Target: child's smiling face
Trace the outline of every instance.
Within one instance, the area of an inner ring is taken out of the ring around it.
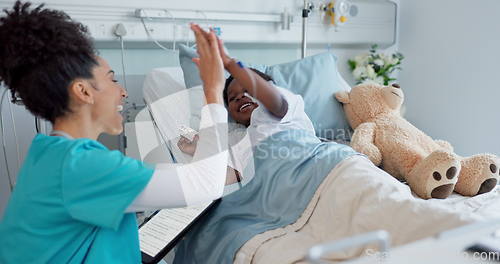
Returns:
[[[227,102],[229,115],[238,123],[248,126],[250,123],[251,114],[259,105],[255,102],[247,95],[245,90],[236,80],[232,80],[227,89]]]

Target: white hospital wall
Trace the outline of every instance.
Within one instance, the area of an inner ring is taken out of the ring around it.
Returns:
[[[178,54],[158,49],[127,49],[125,53],[126,71],[127,75],[143,75],[148,73],[155,68],[162,67],[179,66]],[[233,47],[229,44],[230,55],[248,63],[271,65],[281,63],[289,62],[300,58],[300,49],[287,47],[269,47],[261,48],[243,47],[240,45],[237,47]],[[338,67],[342,74],[349,82],[354,83],[350,72],[348,68],[347,59],[351,58],[360,53],[366,51],[366,49],[350,48],[340,48],[332,47],[332,51],[336,54],[339,60]],[[108,61],[117,74],[122,75],[121,57],[121,53],[119,49],[99,49],[99,54]],[[308,49],[308,55],[311,55],[328,51],[327,47],[319,48]],[[146,62],[143,58],[147,58]]]
[[[406,117],[418,127],[433,137],[450,140],[458,154],[467,155],[484,152],[500,154],[500,86],[498,80],[500,69],[500,24],[498,17],[500,10],[500,1],[494,0],[471,1],[467,0],[401,0],[400,41],[400,49],[406,57],[403,64],[404,69],[400,75],[400,82],[405,93],[407,110]]]

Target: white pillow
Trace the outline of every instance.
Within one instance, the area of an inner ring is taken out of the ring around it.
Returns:
[[[150,111],[155,123],[157,127],[157,131],[165,142],[176,162],[189,162],[191,157],[181,152],[177,146],[180,135],[179,126],[188,126],[198,131],[201,115],[201,109],[206,103],[202,86],[195,87],[188,89],[185,88],[182,70],[178,67],[170,67],[155,69],[146,76],[143,87],[144,98],[148,107],[146,111]]]
[[[144,98],[148,97],[157,99],[166,96],[170,95],[185,89],[184,78],[181,67],[167,67],[165,68],[157,68],[152,70],[146,77],[143,84],[143,88]]]

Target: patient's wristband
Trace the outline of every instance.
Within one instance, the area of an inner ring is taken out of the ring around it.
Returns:
[[[244,63],[240,61],[235,59],[231,59],[231,60],[227,65],[226,67],[229,72],[231,72],[235,69],[244,69],[245,67]]]

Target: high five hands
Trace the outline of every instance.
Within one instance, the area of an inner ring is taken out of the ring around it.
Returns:
[[[224,74],[224,63],[221,54],[219,45],[220,42],[212,29],[208,32],[204,30],[197,24],[191,24],[191,29],[194,33],[196,38],[198,58],[194,58],[193,61],[198,67],[200,72],[200,76],[203,82],[204,93],[208,104],[214,103],[223,104],[223,97],[222,95],[225,81]],[[224,53],[226,57],[228,56]]]

